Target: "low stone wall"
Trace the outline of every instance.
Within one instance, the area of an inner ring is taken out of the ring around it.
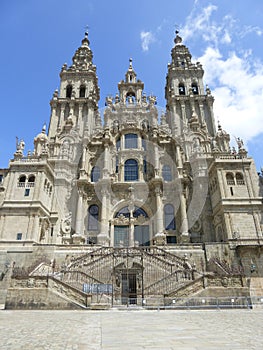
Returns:
[[[80,309],[77,305],[65,300],[46,288],[35,288],[31,289],[27,288],[9,288],[7,294],[5,306],[6,309],[67,309]]]
[[[7,309],[77,309],[90,305],[91,301],[89,296],[63,283],[52,278],[48,278],[43,276],[44,277],[33,277],[16,279],[12,277],[7,293],[5,307]]]

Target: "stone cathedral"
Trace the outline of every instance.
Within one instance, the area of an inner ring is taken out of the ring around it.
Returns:
[[[219,123],[215,125],[213,110],[214,99],[208,86],[204,86],[203,77],[204,71],[200,62],[195,62],[177,31],[167,70],[165,91],[166,109],[160,112],[155,95],[145,95],[143,82],[137,77],[132,58],[123,79],[118,83],[116,95],[106,97],[104,112],[99,111],[100,88],[87,33],[73,56],[71,65],[63,64],[60,74],[60,89],[55,91],[50,102],[51,112],[49,127],[44,125],[41,132],[34,138],[34,151],[25,153],[25,141],[17,139],[16,150],[7,169],[0,169],[0,308],[105,308],[130,304],[146,306],[166,305],[182,305],[201,296],[203,303],[213,304],[213,300],[228,300],[241,306],[258,303],[263,293],[263,241],[262,198],[263,176],[257,173],[253,160],[248,154],[241,139],[236,139],[236,147],[230,146],[230,136]]]

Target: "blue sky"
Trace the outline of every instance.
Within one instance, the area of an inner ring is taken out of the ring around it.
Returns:
[[[175,26],[180,29],[180,34],[193,55],[193,59],[201,62],[205,70],[204,82],[210,87],[215,98],[215,117],[230,134],[234,142],[234,137],[240,137],[244,140],[250,155],[254,157],[258,171],[263,164],[262,154],[263,146],[263,22],[263,0],[242,1],[236,0],[183,0],[142,1],[67,0],[2,0],[0,4],[0,32],[1,40],[0,73],[2,84],[0,84],[1,114],[0,167],[7,167],[15,151],[16,136],[23,138],[26,144],[26,150],[33,150],[33,139],[41,130],[43,123],[49,123],[50,111],[49,102],[55,89],[59,86],[59,72],[64,62],[70,63],[75,50],[79,47],[85,31],[85,26],[89,25],[89,37],[94,56],[101,92],[100,108],[103,108],[106,95],[117,93],[117,84],[124,76],[129,64],[129,58],[133,57],[133,65],[138,76],[145,84],[145,93],[157,95],[158,106],[165,108],[164,90],[166,73],[174,37]]]

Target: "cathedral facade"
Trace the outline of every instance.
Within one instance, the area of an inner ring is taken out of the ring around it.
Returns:
[[[50,102],[51,112],[49,128],[44,125],[42,131],[34,138],[34,152],[26,154],[24,140],[17,140],[16,152],[7,169],[0,169],[0,236],[2,275],[6,290],[6,306],[19,307],[15,300],[22,283],[33,284],[30,291],[61,284],[75,293],[94,294],[94,285],[101,289],[104,296],[111,293],[112,299],[120,303],[148,296],[164,296],[189,295],[209,289],[209,284],[204,283],[205,278],[211,282],[212,274],[216,280],[215,285],[227,291],[226,279],[238,295],[249,295],[254,280],[254,293],[263,294],[261,283],[263,230],[262,207],[262,178],[257,172],[252,158],[248,156],[242,140],[238,138],[236,148],[230,146],[230,135],[219,125],[215,125],[213,110],[214,99],[209,88],[203,84],[203,69],[201,63],[192,61],[190,52],[177,32],[167,72],[165,92],[166,110],[161,112],[157,107],[156,96],[144,94],[144,83],[138,79],[131,58],[125,77],[118,84],[118,94],[106,97],[104,113],[100,113],[98,106],[100,91],[87,33],[74,55],[70,66],[64,64],[60,73],[60,89],[55,91]],[[40,276],[50,276],[52,283],[46,286]],[[23,305],[28,305],[27,293],[22,295]]]

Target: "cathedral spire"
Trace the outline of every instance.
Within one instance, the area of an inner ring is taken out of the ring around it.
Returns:
[[[128,83],[136,83],[137,81],[136,76],[137,78],[137,75],[133,68],[132,62],[133,62],[132,58],[130,58],[129,61],[129,66],[128,70],[125,75],[125,82]]]

